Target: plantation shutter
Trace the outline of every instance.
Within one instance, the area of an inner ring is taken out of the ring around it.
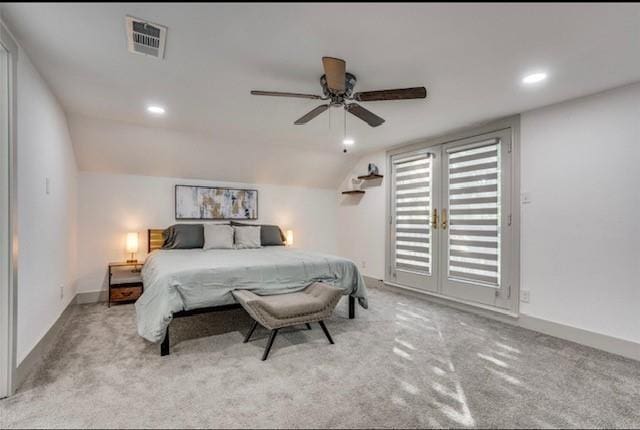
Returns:
[[[432,237],[430,227],[430,215],[432,208],[432,159],[429,153],[422,153],[395,159],[393,161],[394,187],[395,200],[394,204],[395,232],[395,247],[394,251],[396,269],[432,274]]]
[[[500,141],[496,138],[469,149],[451,149],[448,153],[448,202],[450,223],[448,254],[448,278],[472,282],[495,287],[500,287],[500,231],[501,227],[500,200],[501,190],[500,179]]]

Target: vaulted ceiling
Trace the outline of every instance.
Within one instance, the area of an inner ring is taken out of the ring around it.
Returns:
[[[469,124],[519,112],[640,80],[640,4],[187,4],[151,3],[53,4],[3,4],[3,17],[67,111],[80,169],[102,171],[328,187],[336,187],[355,160],[370,151],[439,134]],[[321,56],[345,58],[348,71],[358,76],[357,91],[426,85],[430,95],[424,100],[367,103],[366,107],[387,120],[382,126],[372,129],[353,116],[348,119],[348,130],[357,142],[346,156],[342,153],[343,111],[333,109],[304,126],[293,126],[293,121],[320,103],[313,100],[251,97],[250,89],[302,92],[320,94]],[[124,17],[128,14],[169,27],[164,61],[131,54],[127,50]],[[524,74],[543,68],[550,75],[546,84],[526,89],[519,81]],[[144,109],[148,103],[162,104],[168,110],[164,117],[150,117]]]

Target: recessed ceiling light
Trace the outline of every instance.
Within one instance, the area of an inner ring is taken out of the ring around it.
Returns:
[[[150,113],[158,115],[161,115],[165,113],[165,109],[163,107],[155,105],[150,105],[147,107],[147,111]]]
[[[353,145],[355,143],[354,139],[350,138],[344,138],[343,140],[343,144],[349,146],[349,145]]]
[[[547,74],[543,72],[536,72],[538,73],[533,73],[526,76],[522,79],[522,83],[527,84],[531,84],[538,83],[546,79],[547,78]]]

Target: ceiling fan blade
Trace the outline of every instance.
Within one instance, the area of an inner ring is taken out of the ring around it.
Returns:
[[[417,99],[426,98],[427,92],[425,87],[415,87],[413,88],[385,90],[362,92],[355,93],[353,97],[356,100],[363,102],[374,101],[397,100]]]
[[[328,103],[327,105],[321,105],[312,110],[294,122],[295,125],[303,125],[305,124],[319,115],[325,111],[326,111],[329,107]]]
[[[304,94],[297,93],[281,92],[266,91],[252,90],[250,94],[255,95],[267,96],[288,97],[300,98],[313,99],[321,99],[321,97],[316,95]]]
[[[369,124],[372,127],[376,127],[384,123],[385,121],[384,119],[378,116],[361,106],[354,103],[346,105],[347,111]]]
[[[327,87],[335,93],[342,93],[345,91],[346,67],[346,62],[341,59],[330,57],[323,57],[322,61],[327,83]]]

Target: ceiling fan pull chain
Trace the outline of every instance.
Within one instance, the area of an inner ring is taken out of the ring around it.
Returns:
[[[343,136],[343,140],[346,139],[347,134],[346,129],[347,131],[347,120],[346,109],[343,109],[344,115],[344,125]]]
[[[347,135],[347,117],[346,113],[347,113],[346,105],[343,110],[344,120],[343,140],[343,153],[347,153],[347,147],[346,143]]]

